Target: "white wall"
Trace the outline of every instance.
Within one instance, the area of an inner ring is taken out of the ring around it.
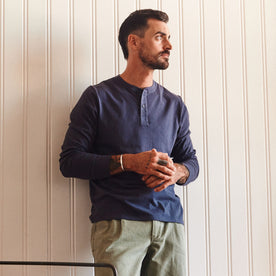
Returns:
[[[276,2],[272,0],[45,0],[0,0],[0,211],[0,260],[90,261],[90,224],[88,219],[90,208],[87,181],[63,179],[59,171],[58,156],[67,126],[70,110],[86,87],[123,71],[125,64],[117,40],[118,27],[124,18],[136,8],[159,8],[169,13],[173,47],[170,66],[167,71],[155,74],[157,80],[174,92],[183,96],[190,112],[192,136],[197,151],[201,169],[199,179],[184,189],[178,187],[177,191],[183,200],[188,243],[188,271],[190,276],[276,276],[276,98],[276,27]],[[24,267],[0,267],[0,276],[27,275],[70,275],[83,276],[90,275],[90,269]]]

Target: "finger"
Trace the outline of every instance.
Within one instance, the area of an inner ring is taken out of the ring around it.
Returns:
[[[164,183],[164,180],[162,179],[156,179],[150,183],[146,183],[146,185],[147,187],[152,189],[157,188],[160,184]]]
[[[172,168],[168,168],[168,167],[156,164],[157,165],[153,166],[154,169],[166,175],[167,175],[171,176],[175,174],[176,168],[173,166]]]
[[[164,160],[168,161],[169,162],[173,161],[172,160],[167,153],[159,152],[158,153],[158,158]]]
[[[159,163],[161,165],[167,166],[172,168],[173,167],[173,163],[172,158],[169,157],[167,153],[159,152],[156,151],[156,149],[152,149],[151,152],[151,162],[155,163]]]
[[[161,185],[155,188],[154,191],[156,192],[160,192],[164,190],[169,186],[173,184],[169,181],[164,182],[162,185]]]
[[[143,175],[142,177],[142,181],[145,181],[153,175],[148,174],[147,175]]]
[[[159,165],[164,166],[170,169],[175,170],[176,170],[176,169],[173,162],[171,158],[168,157],[168,159],[164,159],[158,158],[157,162],[155,162]]]
[[[158,153],[156,149],[154,147],[151,151],[151,154],[153,158],[157,157],[158,155]]]
[[[171,179],[172,175],[173,177],[173,172],[169,172],[165,173],[157,170],[152,170],[151,172],[151,176],[152,175],[163,180],[164,182],[164,180],[166,181],[170,179]]]
[[[159,178],[155,176],[153,176],[149,177],[146,181],[145,179],[145,184],[148,186],[155,186],[161,184],[163,181],[164,183],[164,180]]]

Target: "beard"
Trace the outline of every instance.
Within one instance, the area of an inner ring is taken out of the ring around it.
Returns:
[[[169,51],[167,50],[164,51],[155,56],[148,54],[144,51],[143,52],[143,47],[139,52],[139,56],[144,65],[151,69],[155,70],[156,69],[160,70],[164,70],[168,68],[169,64],[169,59],[167,58],[163,58],[162,55],[163,53],[169,54]]]

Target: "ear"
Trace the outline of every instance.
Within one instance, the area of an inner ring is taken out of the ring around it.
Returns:
[[[130,34],[128,37],[128,43],[129,47],[134,48],[136,48],[138,46],[139,42],[139,38],[138,36],[134,34]]]

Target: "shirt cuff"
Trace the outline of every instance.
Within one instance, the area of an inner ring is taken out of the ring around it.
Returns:
[[[108,155],[95,155],[95,157],[92,164],[91,175],[91,179],[100,179],[105,178],[110,176],[110,158],[112,158]]]
[[[185,166],[188,170],[189,172],[189,176],[184,184],[176,183],[179,185],[186,185],[193,181],[197,178],[198,175],[198,171],[194,168],[194,165],[188,162],[182,162],[181,164]]]

